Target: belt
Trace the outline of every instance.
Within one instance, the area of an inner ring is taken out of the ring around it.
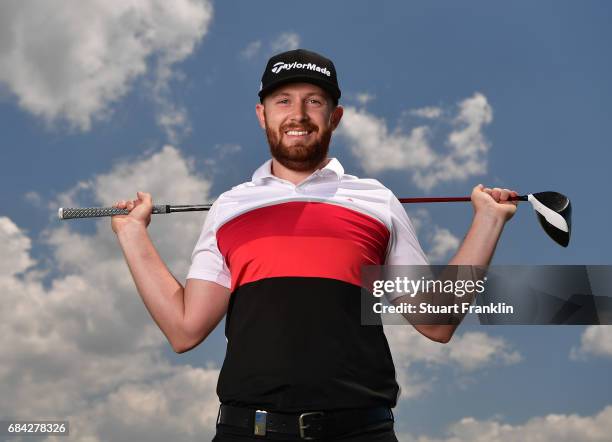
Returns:
[[[300,413],[276,413],[250,408],[239,407],[221,404],[216,423],[238,427],[252,431],[252,435],[265,436],[268,432],[299,437],[305,440],[311,440],[320,438],[337,436],[355,429],[388,420],[394,421],[393,413],[389,407],[379,407],[363,409],[356,409],[321,411],[311,411]]]

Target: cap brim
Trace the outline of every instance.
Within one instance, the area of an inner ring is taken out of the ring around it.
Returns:
[[[258,93],[261,100],[279,87],[290,83],[303,82],[314,84],[325,90],[333,99],[337,100],[340,98],[341,94],[340,90],[335,87],[331,82],[327,82],[324,80],[310,77],[299,74],[289,77],[285,77],[269,84]]]

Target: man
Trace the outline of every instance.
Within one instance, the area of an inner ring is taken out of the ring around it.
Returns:
[[[130,209],[129,215],[113,217],[112,223],[143,302],[177,353],[185,352],[202,342],[226,314],[227,352],[216,388],[221,401],[215,441],[320,439],[318,440],[395,441],[392,410],[399,395],[392,358],[381,326],[360,326],[360,269],[363,264],[428,264],[411,223],[397,198],[378,181],[346,174],[338,159],[327,157],[331,135],[341,121],[343,110],[337,103],[341,95],[332,61],[311,51],[295,50],[273,56],[266,64],[255,112],[268,140],[272,157],[256,170],[251,179],[218,196],[208,215],[194,250],[185,288],[172,276],[157,253],[147,233],[152,204],[151,194],[138,192],[138,200],[116,202],[115,207]],[[517,204],[507,200],[515,191],[474,187],[471,198],[475,209],[473,223],[451,264],[488,265],[505,222],[513,216]],[[457,325],[414,325],[420,333],[435,341],[448,343]]]

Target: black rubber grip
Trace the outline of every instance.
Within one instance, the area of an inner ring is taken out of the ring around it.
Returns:
[[[76,219],[85,218],[102,217],[118,215],[125,215],[130,212],[126,209],[121,209],[110,207],[92,207],[88,208],[64,208],[60,209],[59,214],[60,219]],[[169,213],[169,205],[158,205],[152,207],[152,214],[160,214]]]

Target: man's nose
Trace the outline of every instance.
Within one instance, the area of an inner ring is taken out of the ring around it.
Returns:
[[[292,119],[294,119],[297,121],[303,121],[308,119],[308,115],[306,111],[306,107],[304,102],[298,102],[294,105],[292,115]]]

